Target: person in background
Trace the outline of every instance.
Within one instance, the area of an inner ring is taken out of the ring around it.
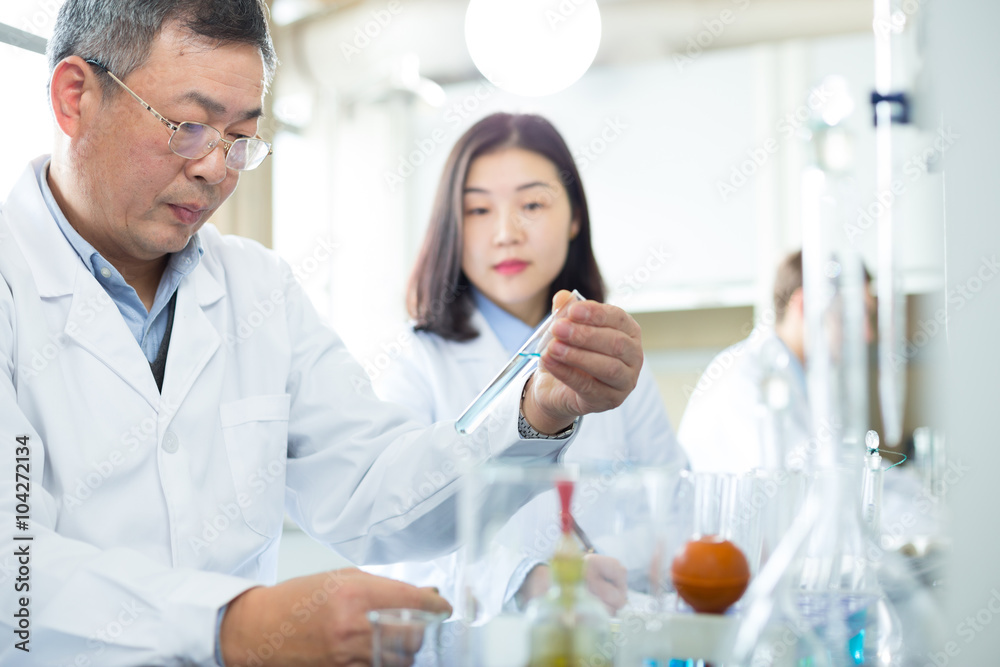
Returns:
[[[729,347],[714,358],[693,389],[680,424],[678,435],[695,471],[741,473],[756,467],[784,467],[778,457],[795,457],[803,450],[811,436],[811,419],[806,391],[802,252],[796,251],[786,256],[777,268],[774,284],[773,312],[760,319],[773,325],[762,324],[754,327],[746,339]],[[784,398],[784,431],[788,437],[787,450],[784,454],[769,450],[761,440],[762,422],[759,407],[765,405],[764,388],[772,379],[788,390]]]
[[[557,291],[576,289],[587,298],[602,302],[605,290],[591,244],[590,217],[580,175],[565,141],[551,123],[539,116],[496,113],[477,122],[455,143],[440,179],[426,235],[409,282],[407,306],[416,332],[411,346],[380,375],[375,389],[382,397],[407,407],[418,421],[425,424],[458,417],[519,348],[548,313],[550,300]],[[677,441],[650,371],[643,366],[634,393],[617,409],[587,416],[586,424],[562,458],[563,462],[594,463],[614,461],[687,467],[687,459]],[[476,614],[490,616],[511,605],[519,605],[548,588],[549,568],[539,560],[514,556],[508,561],[491,563],[489,586],[479,587]],[[432,560],[368,568],[374,572],[424,586],[436,586],[451,603],[462,606],[463,552]],[[588,584],[612,611],[625,604],[625,569],[615,558],[588,555]],[[554,517],[540,510],[541,497],[521,510],[507,528],[531,535]]]
[[[557,339],[525,386],[504,402],[480,438],[461,439],[450,422],[422,426],[354,380],[363,373],[338,336],[323,324],[286,263],[257,243],[222,235],[206,220],[235,191],[241,172],[256,168],[271,152],[257,128],[276,62],[263,0],[66,0],[48,44],[55,151],[31,162],[0,209],[0,438],[6,458],[0,469],[0,536],[5,546],[1,665],[356,665],[372,659],[369,609],[401,606],[446,611],[449,604],[434,592],[349,569],[275,583],[282,520],[286,510],[310,535],[355,562],[392,562],[421,551],[428,557],[455,548],[454,475],[426,499],[412,493],[427,476],[453,464],[458,449],[471,465],[499,458],[554,460],[571,440],[581,414],[617,407],[636,384],[642,359],[639,326],[621,310],[595,302],[575,303],[559,321]],[[23,581],[10,580],[17,544]]]
[[[741,473],[754,468],[809,468],[804,458],[812,433],[805,372],[806,356],[802,253],[800,249],[785,256],[776,270],[773,292],[773,311],[765,314],[747,338],[729,347],[714,358],[693,389],[679,427],[678,435],[695,471]],[[780,453],[768,440],[763,407],[769,403],[779,411],[784,442]],[[865,335],[868,345],[874,341],[873,318],[877,307],[870,290],[870,275],[865,269]]]
[[[699,472],[743,473],[755,468],[813,470],[809,459],[810,439],[814,437],[805,374],[806,366],[802,252],[796,251],[786,256],[777,269],[774,287],[773,326],[759,325],[752,330],[748,338],[728,348],[714,358],[693,390],[679,427],[678,438],[690,458],[692,469]],[[940,528],[940,511],[914,512],[914,502],[921,493],[919,481],[904,467],[897,467],[884,474],[882,526],[893,526],[894,539],[905,541],[912,536],[937,534]],[[870,346],[875,340],[873,321],[876,313],[876,303],[870,288],[871,276],[865,268],[866,341]],[[859,442],[858,459],[860,467],[864,449]],[[765,314],[764,323],[772,319]]]

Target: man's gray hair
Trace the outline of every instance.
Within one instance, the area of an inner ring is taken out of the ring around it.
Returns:
[[[193,34],[223,44],[251,44],[261,51],[265,73],[265,85],[270,85],[277,62],[267,22],[268,14],[264,0],[67,0],[59,12],[52,37],[48,43],[47,56],[51,73],[59,62],[72,55],[95,60],[122,79],[147,62],[154,41],[164,25],[174,20]],[[115,94],[120,90],[106,75],[103,82],[105,93]]]

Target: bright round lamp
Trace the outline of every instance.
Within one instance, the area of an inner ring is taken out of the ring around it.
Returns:
[[[601,22],[596,0],[471,0],[466,16],[465,28],[467,48],[477,68],[493,84],[511,93],[526,96],[542,96],[557,92],[571,85],[585,73],[594,59],[600,42]]]

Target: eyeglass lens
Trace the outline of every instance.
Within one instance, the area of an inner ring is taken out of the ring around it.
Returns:
[[[192,159],[198,159],[210,153],[217,145],[221,138],[220,133],[212,127],[198,123],[182,122],[172,136],[169,143],[171,150],[181,157]],[[228,168],[239,170],[249,170],[259,165],[267,155],[269,148],[266,142],[255,138],[241,138],[232,143],[226,155],[226,164]]]

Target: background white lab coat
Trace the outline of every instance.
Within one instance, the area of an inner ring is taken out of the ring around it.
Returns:
[[[818,444],[810,441],[820,436],[812,432],[812,419],[802,368],[784,343],[768,328],[755,328],[748,338],[726,349],[711,362],[693,391],[679,427],[678,438],[689,457],[693,471],[743,473],[755,468],[788,468],[809,471],[815,471],[814,453]],[[916,537],[940,534],[941,508],[932,500],[915,475],[906,468],[895,467],[884,473],[881,513],[883,531],[900,543]],[[899,456],[887,456],[880,465],[884,470],[899,460]],[[860,472],[865,449],[858,443],[857,464]]]
[[[481,313],[475,309],[471,322],[480,335],[467,342],[449,341],[428,332],[415,332],[400,355],[376,377],[376,391],[384,398],[408,407],[419,422],[429,424],[439,419],[456,419],[511,358]],[[615,465],[664,465],[687,468],[687,458],[677,442],[651,373],[643,366],[636,389],[617,409],[584,416],[575,440],[562,455],[563,462]],[[464,610],[463,583],[466,548],[451,555],[423,562],[411,558],[408,562],[364,569],[419,585],[436,586],[460,613]],[[476,581],[477,619],[494,616],[522,583],[525,572],[521,550],[495,549],[488,569],[490,581]],[[529,544],[544,526],[556,522],[555,500],[540,496],[520,510],[503,532]],[[603,543],[596,532],[590,535],[602,552],[612,555],[632,547],[640,551],[639,544]],[[595,523],[592,516],[602,508],[590,507],[578,517],[585,530]],[[549,554],[534,554],[544,560],[556,546],[554,540],[543,541],[551,548]]]
[[[811,416],[801,367],[788,348],[771,329],[754,328],[748,338],[726,349],[713,359],[692,391],[678,430],[678,437],[690,460],[694,471],[742,473],[756,467],[805,467],[803,458],[811,433]],[[785,408],[769,412],[765,408],[769,401]],[[777,438],[782,442],[780,449],[773,443]]]
[[[500,453],[554,459],[566,441],[522,441],[516,435],[517,395],[476,438],[459,438],[450,423],[423,428],[375,397],[366,375],[334,333],[322,324],[287,265],[257,243],[221,235],[209,224],[199,233],[205,252],[198,267],[180,282],[162,392],[158,392],[148,363],[114,304],[68,244],[46,207],[36,181],[46,157],[31,164],[0,211],[0,452],[0,534],[4,540],[0,660],[3,665],[99,665],[212,664],[218,607],[252,585],[272,582],[285,508],[308,533],[356,562],[390,562],[417,553],[436,554],[454,537],[454,474],[441,474]],[[14,451],[16,436],[27,436],[30,450],[30,527],[30,568],[31,653],[14,650],[12,582],[17,566],[11,559],[16,509]]]

